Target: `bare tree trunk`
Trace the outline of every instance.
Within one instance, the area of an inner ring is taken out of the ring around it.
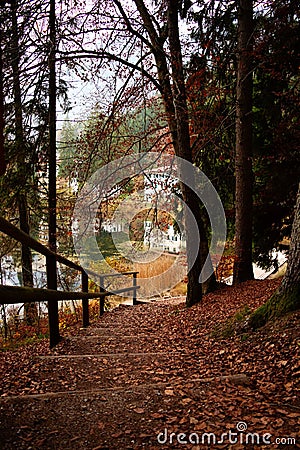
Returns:
[[[3,65],[2,42],[2,33],[1,22],[0,24],[0,176],[4,175],[6,168],[5,156],[4,147],[4,100],[3,79]]]
[[[162,36],[158,36],[150,15],[142,0],[134,0],[142,18],[151,41],[153,54],[156,62],[157,72],[168,123],[172,137],[176,156],[192,163],[192,155],[190,142],[189,123],[189,119],[182,58],[178,19],[179,4],[177,0],[168,0],[167,4],[168,16],[167,20],[168,36]],[[186,220],[188,273],[188,280],[186,304],[190,306],[200,301],[202,297],[202,290],[199,278],[203,265],[208,255],[208,243],[206,238],[205,229],[200,209],[199,201],[196,194],[188,187],[183,183],[181,183],[182,196],[185,204],[191,211],[198,225],[201,242],[200,247],[195,261],[192,265],[190,258],[195,249],[195,237],[191,232],[192,228],[188,222],[189,220],[188,215]],[[165,37],[169,38],[172,74],[170,74],[165,52],[163,46]],[[215,280],[214,273],[210,279]]]
[[[55,60],[56,54],[56,25],[55,0],[50,0],[50,13],[49,17],[50,37],[49,71],[49,143],[48,160],[49,164],[48,199],[49,221],[49,248],[56,253],[57,242],[56,229],[56,64]],[[59,328],[58,305],[58,301],[49,301],[48,306],[49,326],[51,331],[50,338],[50,347],[55,346],[60,340]],[[57,290],[57,285],[56,260],[53,256],[47,259],[47,285],[48,289]]]
[[[56,66],[55,62],[56,52],[56,33],[55,0],[50,0],[50,16],[49,20],[50,34],[50,43],[49,68],[50,69],[49,76],[49,151],[48,155],[49,167],[49,196],[48,200],[49,212],[49,248],[56,253],[57,240],[56,231]]]
[[[13,75],[13,87],[15,118],[15,138],[18,156],[17,157],[19,175],[23,173],[26,178],[25,168],[26,152],[26,140],[24,136],[23,121],[23,112],[19,68],[20,64],[18,32],[17,11],[17,0],[12,0],[11,5],[12,30],[11,47],[11,64]],[[17,198],[19,214],[20,229],[29,235],[30,229],[26,193],[26,182],[24,187],[20,186]],[[23,285],[29,287],[33,287],[32,258],[31,250],[27,245],[22,245],[21,252],[22,275]],[[37,316],[37,309],[35,303],[30,303],[25,306],[25,319],[28,324],[33,324]]]
[[[300,285],[300,183],[299,183],[297,196],[296,203],[295,213],[293,223],[290,245],[287,270],[286,272],[279,290],[279,293],[288,292],[296,287]],[[300,296],[298,296],[297,303],[296,307],[300,308]]]
[[[236,125],[236,148],[235,165],[236,187],[235,203],[236,210],[235,225],[236,229],[235,236],[235,256],[233,278],[234,284],[254,278],[252,263],[252,218],[253,200],[252,196],[253,188],[252,157],[252,52],[253,26],[253,7],[252,0],[239,0],[238,28],[238,63],[237,86]]]
[[[168,26],[172,73],[173,87],[173,100],[175,111],[177,142],[176,155],[192,163],[192,157],[189,130],[189,119],[182,59],[178,22],[178,1],[168,0]],[[200,248],[194,264],[191,264],[190,257],[193,253],[195,246],[195,238],[192,233],[192,227],[189,223],[189,216],[186,214],[187,259],[189,272],[188,276],[187,297],[186,302],[187,306],[191,306],[201,300],[202,292],[201,285],[199,281],[202,266],[205,260],[201,261]],[[193,191],[185,183],[181,183],[182,194],[185,205],[190,208],[199,226],[200,238],[202,242],[204,235],[203,233],[204,229],[197,197]],[[192,180],[189,181],[193,184]]]
[[[7,340],[8,336],[8,327],[6,311],[6,305],[2,304],[1,307],[1,318],[3,323],[4,333],[4,339]],[[0,255],[0,283],[3,284],[3,280],[2,265],[2,258]]]
[[[300,184],[299,182],[295,212],[292,229],[288,261],[287,270],[279,288],[266,304],[263,305],[254,312],[250,317],[249,322],[249,326],[254,329],[263,325],[268,321],[292,311],[300,309]]]
[[[21,257],[22,271],[22,275],[23,285],[27,287],[33,287],[32,255],[30,248],[22,243],[22,253]],[[18,205],[19,213],[20,229],[29,235],[29,226],[28,209],[27,204],[26,195],[20,193],[18,197]],[[38,313],[36,304],[34,302],[25,304],[24,308],[25,314],[25,319],[27,324],[31,325],[36,322]]]

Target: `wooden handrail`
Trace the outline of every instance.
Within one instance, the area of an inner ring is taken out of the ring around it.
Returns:
[[[16,303],[16,297],[19,297],[19,302],[22,303],[39,302],[48,301],[75,300],[88,299],[104,297],[109,293],[95,293],[64,291],[59,291],[48,289],[35,288],[15,286],[0,285],[0,304],[12,304]]]
[[[0,231],[15,239],[19,242],[27,246],[41,254],[47,257],[55,257],[56,261],[60,262],[70,268],[80,271],[85,270],[81,266],[69,260],[63,256],[56,253],[52,251],[47,247],[36,240],[12,224],[2,217],[0,217]]]
[[[91,293],[85,292],[63,291],[59,291],[48,289],[35,288],[15,286],[0,285],[0,304],[13,304],[17,303],[16,298],[17,297],[21,298],[21,303],[41,302],[46,301],[77,300],[87,299],[100,298],[130,291],[141,288],[138,286],[133,286],[119,289],[112,292],[95,292]]]
[[[111,273],[113,274],[107,273],[102,273],[100,274],[89,269],[87,269],[85,270],[88,275],[92,275],[93,276],[106,278],[109,277],[119,277],[125,275],[132,275],[140,273],[137,271],[131,271],[116,273]]]
[[[136,296],[137,290],[141,287],[136,284],[137,271],[130,271],[122,273],[106,274],[101,274],[88,270],[83,269],[83,267],[54,252],[18,228],[2,217],[0,217],[0,231],[13,238],[19,242],[45,256],[46,257],[47,283],[48,288],[54,285],[50,283],[50,279],[55,282],[54,286],[57,287],[56,280],[56,270],[54,272],[49,270],[50,262],[57,261],[69,267],[81,272],[82,284],[82,292],[59,291],[54,289],[45,289],[14,286],[0,285],[0,304],[7,304],[26,303],[48,301],[48,311],[50,338],[50,347],[55,346],[60,340],[57,302],[63,300],[82,300],[82,311],[83,327],[89,326],[89,316],[88,299],[96,298],[100,298],[100,316],[104,311],[104,298],[108,296],[132,291],[133,304],[136,304]],[[125,275],[133,275],[133,286],[119,289],[112,292],[106,291],[101,285],[99,293],[88,293],[88,274],[96,276],[103,280],[104,277],[115,277]],[[56,269],[56,263],[53,267]]]

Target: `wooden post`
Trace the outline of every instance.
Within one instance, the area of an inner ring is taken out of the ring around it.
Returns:
[[[56,67],[55,63],[56,49],[56,34],[55,11],[55,0],[50,0],[49,26],[50,32],[49,72],[49,137],[48,160],[49,169],[48,176],[48,188],[49,232],[49,249],[56,253]],[[48,307],[50,334],[50,347],[55,346],[60,341],[58,311],[58,303],[53,301],[48,301]],[[56,260],[53,256],[47,258],[47,285],[48,289],[57,290]]]
[[[50,348],[54,347],[59,343],[61,339],[59,331],[58,301],[56,300],[48,300],[48,316],[49,324],[50,344]],[[54,256],[47,256],[46,259],[47,284],[47,289],[57,290],[56,260]]]
[[[133,305],[136,305],[137,303],[137,273],[135,273],[137,272],[133,273],[133,288],[134,286],[133,293]]]
[[[89,326],[89,300],[87,299],[82,299],[82,317],[83,327],[85,328]],[[82,272],[82,292],[88,292],[88,278],[87,274],[83,271]]]
[[[105,297],[103,296],[101,296],[99,302],[99,317],[101,317],[104,313],[104,309]],[[100,276],[100,293],[101,293],[105,291],[104,286],[104,276]]]

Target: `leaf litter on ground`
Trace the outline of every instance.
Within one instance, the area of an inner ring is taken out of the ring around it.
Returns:
[[[260,435],[270,433],[273,438],[289,438],[296,439],[290,448],[300,448],[300,400],[299,396],[300,374],[299,356],[300,350],[300,312],[296,312],[271,323],[259,331],[222,337],[214,332],[220,329],[239,311],[252,311],[265,302],[279,285],[280,280],[249,281],[235,287],[225,287],[204,297],[202,302],[191,308],[185,308],[184,297],[158,301],[133,307],[122,305],[101,317],[87,329],[73,330],[54,350],[49,350],[47,340],[12,351],[2,352],[0,361],[1,431],[5,443],[3,448],[37,448],[38,443],[43,441],[42,448],[73,449],[75,440],[77,448],[135,448],[184,448],[178,439],[179,433],[185,433],[187,437],[194,433],[200,438],[203,433],[213,433],[217,438],[228,431],[237,432],[237,424],[244,423],[248,431]],[[188,442],[185,448],[212,448],[207,444],[202,445]],[[158,435],[167,429],[168,435],[164,444],[158,443]],[[281,448],[282,444],[273,441],[272,448]],[[250,448],[265,448],[254,444]],[[170,433],[175,433],[170,443]]]

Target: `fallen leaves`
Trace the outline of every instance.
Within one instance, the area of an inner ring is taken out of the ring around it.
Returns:
[[[164,392],[165,395],[169,396],[173,396],[174,395],[174,391],[171,389],[166,389]]]
[[[277,281],[243,283],[238,287],[222,289],[216,293],[205,296],[202,303],[188,309],[182,303],[162,302],[119,308],[104,316],[88,330],[78,330],[79,338],[68,337],[52,351],[47,350],[48,341],[13,352],[7,351],[1,355],[0,366],[1,391],[0,414],[4,419],[0,431],[9,448],[92,448],[96,449],[139,448],[157,449],[157,434],[168,428],[169,432],[225,432],[230,429],[234,430],[239,421],[246,422],[251,432],[269,432],[277,436],[295,436],[300,425],[299,381],[300,377],[299,312],[242,339],[238,336],[220,340],[212,337],[212,331],[245,306],[254,309],[266,300],[278,285]],[[11,395],[46,393],[44,400],[11,400]],[[75,358],[71,355],[94,355],[87,357]],[[51,359],[36,356],[58,356]],[[57,358],[61,355],[70,355],[70,358]],[[56,392],[63,392],[58,396],[50,396]]]

